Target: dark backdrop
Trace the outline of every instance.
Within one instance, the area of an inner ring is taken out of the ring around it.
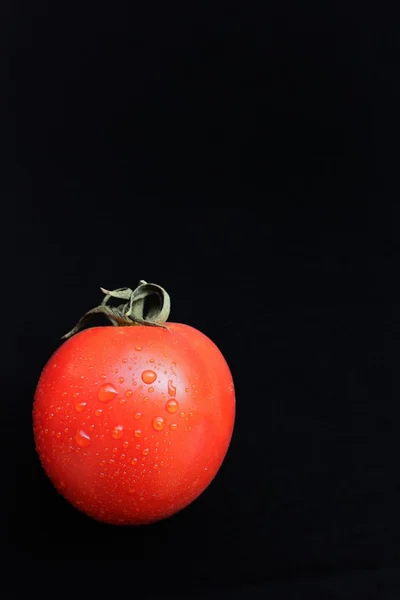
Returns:
[[[139,594],[143,585],[160,595],[291,598],[398,598],[400,593],[400,499],[397,358],[400,350],[392,327],[397,321],[399,247],[396,233],[399,217],[394,171],[397,162],[398,38],[392,14],[344,3],[266,3],[263,9],[244,3],[131,4],[46,2],[2,3],[4,124],[2,137],[3,251],[3,326],[6,333],[1,378],[5,480],[2,493],[5,504],[4,556],[39,589],[58,594],[73,576],[89,574],[91,598],[111,579],[109,597]],[[87,519],[57,495],[42,471],[34,450],[31,428],[32,397],[40,371],[76,318],[99,301],[99,287],[135,286],[140,278],[164,285],[172,296],[172,319],[198,327],[218,344],[231,367],[237,390],[237,420],[231,447],[217,478],[196,502],[170,520],[139,529],[107,527]],[[14,579],[5,597],[16,598],[19,581]]]

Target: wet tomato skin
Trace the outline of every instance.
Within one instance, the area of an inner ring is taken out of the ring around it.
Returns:
[[[168,323],[168,329],[145,326],[123,327],[94,327],[76,334],[60,346],[47,363],[38,382],[33,407],[33,427],[37,451],[46,473],[56,488],[71,504],[95,519],[112,524],[146,524],[168,517],[186,507],[207,488],[222,464],[230,443],[235,420],[235,400],[233,380],[225,359],[214,343],[201,332],[187,325]]]

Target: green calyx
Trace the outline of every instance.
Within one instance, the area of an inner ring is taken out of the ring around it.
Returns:
[[[62,337],[62,339],[68,339],[81,330],[91,316],[102,314],[106,316],[114,326],[129,326],[142,325],[160,327],[168,329],[164,323],[168,319],[170,311],[170,298],[168,294],[162,287],[155,284],[140,280],[139,285],[136,289],[125,288],[121,288],[111,291],[101,288],[101,290],[105,295],[101,304],[85,313],[78,322],[74,328]],[[112,306],[108,304],[112,298],[126,301],[116,306]]]

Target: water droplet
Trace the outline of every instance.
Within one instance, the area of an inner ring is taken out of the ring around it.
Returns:
[[[117,367],[115,370],[116,375],[118,373],[119,371],[119,370]]]
[[[132,370],[132,365],[129,365],[128,369],[131,370]]]
[[[141,436],[143,432],[142,431],[141,429],[136,429],[134,433],[135,437],[137,437],[137,438]]]
[[[179,404],[175,399],[171,398],[167,401],[166,406],[167,413],[168,412],[172,414],[175,413],[178,409],[179,408]]]
[[[94,416],[100,416],[102,414],[103,410],[104,409],[96,409],[94,414],[96,415]]]
[[[154,464],[153,467],[155,469],[159,468],[158,467],[158,464]]]
[[[61,411],[61,407],[56,407],[55,412],[58,413]]]
[[[138,444],[135,446],[136,450],[140,450],[140,444]]]
[[[93,425],[92,423],[89,428],[92,432],[93,431],[95,427],[94,423]]]
[[[144,383],[148,384],[152,384],[155,381],[157,377],[156,373],[152,370],[146,370],[142,373],[141,377]]]
[[[122,436],[123,438],[124,430],[124,429],[122,425],[116,425],[112,430],[111,434],[114,440],[115,439],[120,439]]]
[[[77,402],[75,405],[75,409],[77,412],[81,412],[85,410],[87,403],[82,401],[81,402]]]
[[[128,447],[129,443],[126,439],[123,443],[123,447],[126,448]]]
[[[161,417],[155,417],[153,420],[153,427],[158,431],[159,431],[163,430],[165,426],[165,422],[163,418]]]
[[[63,430],[65,431],[63,432],[68,433],[69,429],[68,427]]]
[[[89,372],[91,369],[92,371],[94,367],[93,366],[93,365],[89,366],[88,368]]]
[[[62,434],[60,433],[62,432],[57,432],[56,436],[59,440],[60,439]]]
[[[64,397],[68,396],[67,395],[67,392],[63,392],[62,395]]]
[[[79,392],[74,392],[73,395],[74,398],[78,398],[80,394]]]
[[[149,387],[148,389],[148,393],[153,393],[154,391],[154,387]]]
[[[146,456],[149,454],[149,450],[150,449],[147,448],[143,449],[142,453],[145,457]]]
[[[182,418],[186,417],[185,416],[185,412],[182,412],[178,415]]]
[[[118,381],[120,384],[124,383],[124,378],[123,377],[119,377],[118,380]]]
[[[128,398],[132,397],[133,393],[134,392],[130,389],[128,389],[127,391],[126,389],[125,396]]]
[[[112,384],[108,383],[106,383],[101,386],[98,391],[98,397],[101,402],[108,402],[114,398],[117,394],[117,392],[115,388]]]
[[[189,388],[185,388],[185,392],[188,393],[190,391]]]
[[[148,402],[148,398],[146,395],[143,399],[144,404],[145,403]]]
[[[105,379],[108,377],[104,374],[103,374],[99,377],[104,380]]]
[[[123,405],[126,404],[126,399],[124,398],[120,398],[119,400],[119,404]]]
[[[104,473],[101,472],[99,475],[102,479],[104,477]]]
[[[171,431],[172,429],[173,431],[177,429],[178,425],[176,423],[172,423],[172,425],[171,423],[169,427]]]
[[[122,363],[126,364],[128,360],[127,358],[123,358],[122,361]]]
[[[141,412],[137,412],[136,414],[135,412],[134,418],[138,420],[139,419],[142,417],[142,413]]]
[[[89,435],[86,432],[82,430],[78,430],[75,437],[78,446],[83,447],[88,447],[91,443],[91,439]]]
[[[142,349],[142,347],[138,345],[136,346],[135,347],[136,352],[137,351],[141,351]]]
[[[168,394],[171,396],[175,396],[176,394],[176,386],[174,385],[172,380],[169,380],[168,383]]]

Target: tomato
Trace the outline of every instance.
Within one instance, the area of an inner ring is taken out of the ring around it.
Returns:
[[[38,381],[33,408],[33,427],[37,451],[45,471],[55,487],[71,504],[94,519],[113,524],[146,524],[171,516],[191,503],[207,488],[222,464],[230,443],[235,420],[235,400],[233,380],[228,365],[216,345],[205,335],[189,325],[167,322],[167,328],[134,322],[135,326],[103,326],[86,329],[74,335],[60,346],[47,363]]]

